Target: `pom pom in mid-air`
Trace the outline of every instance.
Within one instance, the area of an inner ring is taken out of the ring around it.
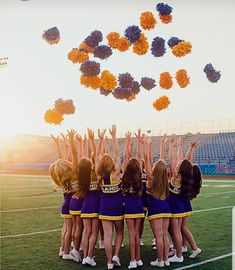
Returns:
[[[117,87],[117,89],[116,87],[112,93],[113,95],[116,99],[124,99],[125,97],[124,96],[124,92],[122,88],[120,87]]]
[[[119,43],[120,35],[120,34],[116,32],[112,32],[107,35],[108,45],[113,48],[117,48]]]
[[[129,26],[125,31],[125,37],[130,41],[128,42],[133,43],[139,40],[141,35],[141,31],[139,27],[134,25],[133,26]]]
[[[144,34],[141,34],[141,35],[140,39],[133,44],[133,52],[139,55],[144,55],[148,52],[149,44],[147,40],[147,39]]]
[[[131,89],[131,92],[137,95],[140,91],[140,86],[138,82],[137,81],[133,81]]]
[[[100,88],[101,84],[101,80],[100,80],[99,76],[93,76],[87,77],[83,75],[81,75],[80,80],[81,84],[85,86],[85,87],[89,87],[93,89],[94,90],[96,90]]]
[[[203,70],[206,74],[207,79],[211,82],[214,83],[218,82],[218,80],[219,80],[221,76],[220,71],[215,70],[211,63],[207,64],[204,68],[204,70]]]
[[[103,36],[101,32],[97,30],[93,31],[85,40],[85,43],[89,46],[93,48],[94,48],[103,40]]]
[[[100,64],[94,61],[86,60],[88,61],[83,62],[80,67],[80,70],[84,75],[89,77],[90,76],[95,76],[99,74],[100,72]]]
[[[171,22],[172,21],[172,17],[171,13],[173,9],[168,5],[163,3],[159,3],[156,8],[159,13],[159,17],[162,22],[162,23],[167,24]]]
[[[121,37],[118,41],[117,48],[120,52],[124,52],[128,50],[131,45],[131,44],[128,39],[124,38],[125,37]]]
[[[163,38],[159,37],[155,37],[152,43],[152,47],[151,48],[152,54],[156,57],[160,57],[164,55],[166,51],[165,44],[165,40]]]
[[[74,63],[81,63],[89,59],[89,57],[87,53],[79,50],[80,49],[75,48],[71,50],[68,54],[68,56],[67,54],[69,60]]]
[[[171,48],[176,45],[183,41],[183,40],[180,39],[176,37],[171,37],[168,41],[167,43],[170,48]]]
[[[156,18],[155,20],[154,16],[152,12],[145,11],[147,12],[143,12],[140,17],[140,23],[141,27],[145,30],[149,30],[154,29],[154,28],[156,24]]]
[[[108,91],[102,88],[100,88],[100,94],[106,96],[108,96],[111,92],[112,91]]]
[[[147,90],[150,90],[156,86],[156,81],[154,79],[146,77],[143,77],[141,80],[141,86]]]
[[[134,79],[129,73],[122,73],[121,75],[120,73],[118,79],[120,87],[123,88],[131,88],[133,83]]]
[[[54,28],[51,28],[43,32],[42,37],[47,43],[51,45],[56,44],[59,42],[60,38],[60,33],[57,27],[52,27]]]
[[[169,15],[159,15],[159,17],[162,22],[162,23],[167,24],[171,22],[172,22],[172,15],[171,14]]]
[[[182,57],[190,53],[191,53],[192,49],[192,46],[190,42],[187,42],[183,41],[181,42],[180,42],[176,45],[172,47],[172,53],[177,57]]]
[[[178,85],[182,88],[183,88],[187,87],[190,82],[190,79],[188,75],[187,76],[187,71],[185,69],[181,69],[176,72],[176,77],[175,75]]]
[[[170,103],[170,101],[168,97],[167,96],[163,96],[154,101],[153,106],[157,111],[160,111],[165,109],[168,108],[168,107]]]
[[[167,89],[170,89],[173,85],[172,77],[171,77],[169,72],[164,72],[160,74],[159,84],[161,88],[169,90]]]
[[[75,110],[75,107],[72,100],[71,99],[65,100],[64,100],[60,98],[55,101],[55,106],[54,104],[55,111],[61,115],[68,114],[66,115],[73,114],[74,114]]]
[[[113,91],[113,90],[117,85],[117,81],[115,76],[107,70],[104,70],[101,74],[101,87],[106,91]]]
[[[89,53],[93,53],[94,49],[86,44],[85,41],[81,43],[79,47],[80,50],[85,52],[89,54]]]
[[[46,122],[50,124],[54,124],[57,125],[61,123],[64,119],[63,119],[62,115],[61,115],[57,112],[54,110],[47,110],[44,116],[45,123]]]
[[[102,59],[106,59],[112,55],[112,51],[111,47],[110,47],[106,45],[103,45],[95,47],[94,52],[94,57],[96,57]]]

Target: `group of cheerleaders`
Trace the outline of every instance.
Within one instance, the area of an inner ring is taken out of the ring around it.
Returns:
[[[62,134],[65,147],[60,148],[60,138],[52,137],[56,145],[59,159],[50,165],[50,174],[56,186],[62,190],[64,198],[61,209],[61,216],[64,220],[61,236],[61,242],[59,254],[63,259],[78,262],[88,266],[97,266],[93,256],[99,232],[101,236],[100,244],[104,246],[107,259],[107,269],[121,266],[119,257],[124,235],[124,220],[126,221],[130,250],[130,264],[127,268],[131,269],[143,266],[141,258],[140,245],[143,245],[142,237],[145,217],[149,220],[153,234],[156,247],[156,259],[150,262],[150,266],[163,267],[175,262],[181,263],[184,259],[182,253],[187,252],[187,241],[191,247],[192,251],[190,258],[194,258],[202,251],[198,247],[190,230],[187,225],[187,217],[192,213],[191,200],[199,194],[202,182],[201,173],[199,167],[192,163],[192,157],[198,142],[192,142],[186,155],[183,155],[182,144],[182,139],[173,135],[169,137],[163,136],[160,140],[160,159],[153,164],[151,139],[139,131],[136,135],[136,156],[134,156],[133,139],[130,132],[126,132],[124,161],[121,165],[119,147],[116,132],[116,128],[114,124],[109,131],[112,139],[114,158],[109,154],[109,141],[105,135],[106,130],[98,130],[99,141],[95,140],[94,132],[88,128],[88,136],[83,138],[73,130],[68,131],[67,137]],[[166,149],[169,143],[169,169],[166,163]],[[114,246],[114,255],[112,245],[114,235],[115,235]],[[172,241],[171,250],[170,246],[169,235]],[[74,248],[70,251],[72,241]]]

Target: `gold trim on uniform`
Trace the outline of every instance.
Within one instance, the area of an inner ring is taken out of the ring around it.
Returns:
[[[185,212],[186,217],[191,216],[193,214],[192,211],[188,211],[190,212]]]
[[[94,182],[90,184],[90,186],[89,190],[91,191],[98,190],[98,183],[96,182]]]
[[[158,218],[168,218],[172,217],[172,214],[170,213],[164,213],[160,214],[155,214],[147,217],[148,220],[152,220]]]
[[[101,185],[101,189],[103,193],[117,193],[120,189],[119,184],[120,186],[121,181],[118,182],[114,184],[103,184]]]
[[[81,216],[81,218],[96,218],[97,217],[98,218],[99,217],[99,213],[82,213]]]
[[[69,214],[61,214],[61,218],[65,219],[69,219],[73,217]]]
[[[138,214],[124,214],[124,218],[127,219],[143,218],[145,217],[144,213],[140,213]]]
[[[99,219],[104,220],[109,220],[113,221],[118,220],[123,220],[124,218],[123,214],[122,216],[113,216],[99,215]]]
[[[81,211],[74,211],[70,210],[70,215],[81,215]]]
[[[186,213],[180,213],[178,214],[172,214],[172,218],[179,218],[187,216],[186,215]]]

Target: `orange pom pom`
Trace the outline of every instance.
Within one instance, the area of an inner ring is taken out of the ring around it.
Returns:
[[[89,59],[89,57],[87,53],[79,51],[80,50],[75,48],[73,49],[69,52],[67,56],[68,56],[68,59],[74,63],[82,63],[87,60]]]
[[[177,71],[176,74],[176,78],[177,82],[181,88],[183,88],[187,87],[190,82],[190,78],[188,77],[187,72],[185,69],[181,69]]]
[[[143,55],[147,53],[148,52],[149,44],[147,40],[147,39],[144,34],[141,34],[141,35],[140,39],[136,42],[134,43],[133,48],[133,52],[139,55]]]
[[[162,23],[167,24],[171,22],[172,22],[172,15],[170,14],[168,15],[159,15],[159,17],[162,22]]]
[[[117,83],[116,77],[111,73],[108,70],[104,70],[101,74],[101,87],[105,90],[107,91],[111,91],[116,87]]]
[[[47,110],[44,116],[45,123],[46,122],[50,124],[54,124],[57,125],[61,123],[64,120],[62,116],[57,112],[53,110]]]
[[[100,88],[101,85],[101,81],[99,77],[97,76],[92,76],[88,77],[83,75],[81,75],[80,80],[81,84],[85,86],[85,87],[89,87],[95,90]]]
[[[177,57],[182,57],[186,55],[187,54],[191,53],[192,49],[192,46],[190,42],[187,42],[183,41],[181,42],[176,45],[172,47],[172,53]]]
[[[120,34],[116,32],[112,32],[107,35],[108,45],[113,48],[117,48],[119,44]]]
[[[119,51],[123,52],[127,50],[128,50],[131,45],[131,44],[126,38],[122,37],[123,38],[120,38],[118,43],[117,48]]]
[[[85,42],[82,42],[79,47],[79,49],[83,49],[84,50],[89,54],[89,53],[93,53],[94,49],[86,44]]]
[[[169,106],[170,102],[169,98],[167,96],[163,96],[153,102],[153,107],[158,111],[164,110],[165,109]]]
[[[148,12],[143,12],[140,17],[140,24],[143,29],[146,30],[154,29],[156,23],[156,19],[155,19],[153,14],[154,13],[146,11]]]
[[[161,88],[166,89],[170,89],[173,85],[172,77],[170,76],[169,72],[163,72],[165,73],[161,73],[160,76],[159,84]]]

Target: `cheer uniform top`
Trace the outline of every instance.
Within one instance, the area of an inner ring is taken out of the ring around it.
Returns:
[[[97,182],[91,182],[90,186],[89,191],[86,197],[84,198],[81,211],[81,218],[98,218],[99,216],[100,198],[100,191]]]
[[[185,212],[185,208],[181,194],[180,196],[181,185],[177,185],[173,184],[172,179],[169,184],[169,194],[168,201],[170,208],[172,216],[172,218],[179,218],[184,217],[186,216]]]
[[[143,187],[142,194],[141,196],[144,209],[144,211],[147,211],[148,202],[147,195],[147,175],[145,171],[143,169],[142,175],[142,179]]]
[[[134,192],[132,188],[129,189],[123,192],[123,197],[124,213],[124,217],[125,219],[136,218],[143,218],[145,217],[144,212],[143,204],[141,196],[139,196]]]
[[[112,176],[112,172],[111,174],[104,177],[100,186],[101,188],[101,197],[99,213],[99,218],[102,220],[121,220],[124,218],[123,207],[123,198],[121,190],[121,181],[116,182],[118,183],[113,183]]]

